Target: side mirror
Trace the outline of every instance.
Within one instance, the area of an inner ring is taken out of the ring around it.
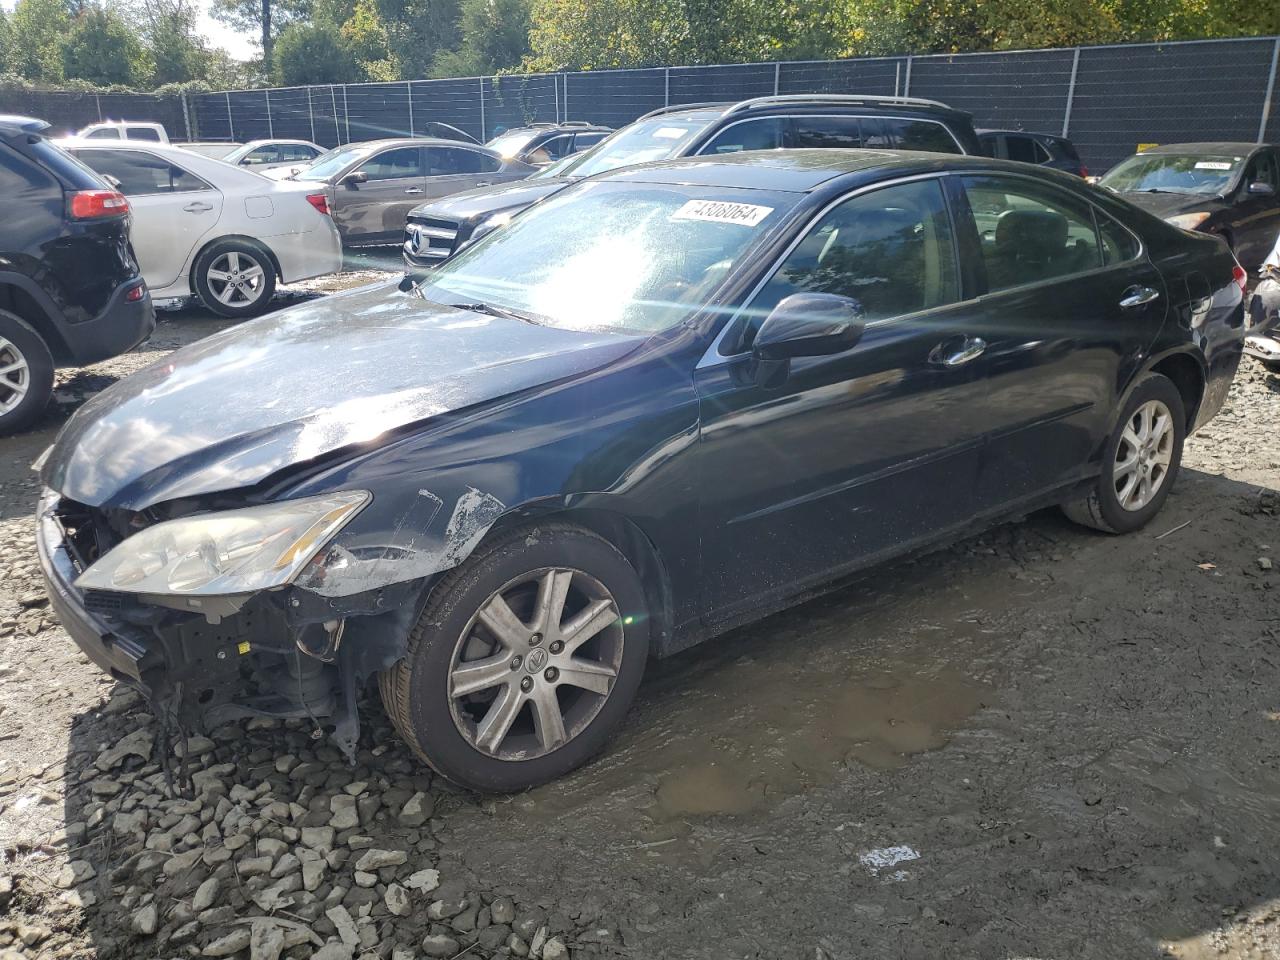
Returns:
[[[1276,192],[1275,188],[1271,184],[1260,181],[1256,181],[1249,184],[1247,190],[1248,194],[1258,196],[1275,196]]]
[[[839,353],[851,348],[860,340],[865,329],[865,311],[855,299],[837,295],[822,293],[797,293],[784,298],[765,319],[754,339],[753,352],[760,361],[783,361],[796,357],[829,355]]]
[[[354,186],[368,182],[368,174],[363,171],[356,171],[346,175],[340,179],[340,184],[348,186]]]

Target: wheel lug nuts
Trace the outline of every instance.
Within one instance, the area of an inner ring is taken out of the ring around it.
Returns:
[[[510,662],[510,669],[514,671],[519,669],[523,662],[523,658],[517,654]]]
[[[558,640],[552,642],[549,646],[550,653],[554,654],[558,654],[562,652],[564,647],[564,643]]]
[[[542,633],[533,633],[529,639],[530,646],[537,646],[542,642],[543,638]]]
[[[544,674],[545,679],[549,682],[555,682],[558,678],[558,670],[554,667],[548,667]]]
[[[525,676],[520,683],[521,692],[529,692],[533,686],[533,678],[529,676]]]

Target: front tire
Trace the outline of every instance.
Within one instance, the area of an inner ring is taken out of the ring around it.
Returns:
[[[405,658],[379,678],[384,705],[398,731],[413,750],[435,770],[459,784],[483,792],[514,792],[555,779],[584,764],[602,749],[621,722],[636,694],[649,653],[649,621],[642,586],[633,568],[615,547],[587,531],[560,522],[523,529],[493,541],[441,580],[411,633]]]
[[[1128,533],[1144,527],[1161,509],[1176,479],[1186,432],[1186,415],[1182,398],[1173,382],[1160,374],[1150,374],[1134,388],[1104,449],[1102,471],[1091,491],[1083,498],[1063,504],[1063,510],[1072,521],[1109,533]]]
[[[54,376],[54,363],[47,344],[33,328],[18,316],[8,311],[0,310],[0,435],[7,435],[27,428],[41,415],[51,398]]]
[[[193,265],[193,275],[196,292],[203,304],[214,313],[227,318],[246,318],[262,312],[270,302],[275,292],[276,274],[271,259],[263,249],[255,244],[237,240],[221,240],[212,244],[199,255]]]

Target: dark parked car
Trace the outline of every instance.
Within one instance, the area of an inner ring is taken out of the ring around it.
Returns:
[[[1240,263],[1252,273],[1270,252],[1280,232],[1280,153],[1275,146],[1250,143],[1215,142],[1163,145],[1144,151],[1118,164],[1101,178],[1098,184],[1117,193],[1131,202],[1181,228],[1221,236],[1233,250]]]
[[[296,173],[285,167],[267,172],[267,177],[323,183],[329,210],[345,245],[385,244],[402,240],[407,212],[424,200],[443,197],[460,191],[525,178],[537,168],[508,158],[484,147],[452,140],[420,138],[401,138],[351,144],[330,151]]]
[[[985,155],[995,158],[1044,166],[1064,171],[1085,178],[1089,176],[1088,169],[1082,161],[1074,144],[1066,137],[1048,134],[1019,131],[980,129],[977,133]]]
[[[1058,502],[1073,518],[1108,532],[1136,531],[1160,511],[1178,471],[1184,437],[1219,411],[1242,352],[1242,272],[1221,240],[1184,233],[1068,175],[982,158],[871,151],[775,151],[630,167],[581,183],[538,205],[405,291],[387,283],[282,311],[188,347],[94,397],[69,420],[43,464],[38,546],[55,612],[91,659],[195,721],[257,710],[286,716],[333,715],[340,744],[355,748],[357,686],[377,675],[384,704],[407,743],[439,772],[477,789],[511,791],[564,774],[601,749],[626,713],[647,662],[794,602],[854,571]]]
[[[722,155],[747,150],[786,148],[855,148],[910,149],[949,153],[982,154],[970,115],[933,101],[916,98],[816,94],[762,97],[733,103],[683,105],[655,110],[622,129],[591,150],[548,167],[527,182],[462,193],[441,202],[423,204],[411,211],[405,226],[403,255],[409,274],[416,276],[447,258],[476,234],[500,225],[532,203],[580,179],[626,165],[685,156]]]
[[[129,243],[129,209],[125,197],[44,137],[48,123],[26,117],[0,116],[0,193],[6,209],[0,219],[0,435],[27,427],[41,414],[51,395],[55,367],[87,365],[129,350],[151,333],[155,319],[152,303]]]
[[[604,140],[614,130],[610,127],[582,122],[571,121],[559,123],[536,123],[526,127],[509,129],[489,141],[486,146],[505,157],[514,159],[536,166],[542,167],[594,146]]]

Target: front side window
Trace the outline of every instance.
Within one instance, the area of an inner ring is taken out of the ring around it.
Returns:
[[[384,151],[371,158],[359,167],[359,171],[364,172],[370,181],[392,180],[424,176],[421,147],[403,147]]]
[[[700,155],[711,155],[733,153],[752,150],[764,150],[779,149],[785,146],[786,122],[782,117],[765,117],[732,124],[718,134],[708,143],[698,151]]]
[[[835,293],[855,300],[862,308],[866,320],[871,321],[905,315],[955,302],[961,297],[953,233],[941,185],[937,180],[925,180],[886,187],[850,198],[826,213],[795,247],[753,301],[748,312],[752,332],[784,297],[801,292]]]
[[[978,230],[982,258],[991,292],[1084,272],[1102,266],[1102,261],[1092,208],[1087,202],[1029,180],[988,176],[961,178]]]
[[[1247,185],[1257,182],[1265,183],[1276,189],[1280,189],[1280,178],[1277,171],[1275,159],[1272,154],[1262,150],[1251,160],[1243,181]]]
[[[200,191],[213,189],[207,182],[164,158],[145,152],[105,149],[92,149],[79,152],[80,159],[99,174],[112,176],[120,185],[118,189],[127,196],[135,196]]]
[[[319,151],[314,147],[303,144],[287,144],[279,146],[281,162],[306,161],[313,159],[319,155]]]
[[[564,191],[535,206],[436,268],[417,290],[424,299],[443,304],[483,304],[534,322],[565,329],[647,334],[672,327],[703,305],[753,246],[801,198],[798,194],[621,182],[589,182]]]
[[[283,159],[280,150],[276,145],[258,147],[252,151],[239,162],[244,165],[259,165],[279,162]]]
[[[522,129],[501,134],[490,140],[486,145],[508,159],[519,155],[533,140],[538,134],[535,130]]]
[[[573,151],[581,151],[599,143],[609,135],[603,132],[594,132],[592,133],[580,133],[575,136],[573,147]]]
[[[1183,154],[1160,153],[1156,154],[1139,154],[1122,162],[1103,176],[1098,184],[1115,192],[1182,193],[1200,195],[1218,195],[1228,190],[1238,174],[1245,159],[1243,155],[1221,154]]]

